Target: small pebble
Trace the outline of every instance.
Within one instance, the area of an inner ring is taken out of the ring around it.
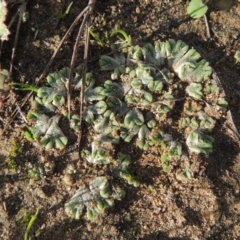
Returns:
[[[136,10],[135,10],[137,14],[140,14],[140,8],[138,7],[136,7]]]
[[[63,181],[66,185],[70,186],[74,183],[73,176],[70,174],[66,173],[63,177]]]

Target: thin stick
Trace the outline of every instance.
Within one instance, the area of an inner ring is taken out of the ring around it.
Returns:
[[[204,18],[207,32],[207,37],[210,38],[211,38],[211,35],[209,26],[208,21],[205,13]]]
[[[86,81],[87,65],[88,59],[89,41],[89,27],[90,25],[88,20],[87,22],[85,32],[86,32],[85,37],[85,41],[84,56],[83,73],[82,79],[82,83],[80,95],[80,130],[78,136],[78,146],[79,160],[80,158],[80,151],[82,135],[82,121],[85,108],[85,89]]]
[[[78,33],[74,46],[72,57],[70,65],[70,71],[68,85],[67,87],[68,91],[68,116],[70,120],[71,114],[70,106],[71,104],[71,85],[73,77],[73,72],[75,65],[77,55],[79,47],[79,43],[83,32],[84,26],[86,23],[88,16],[88,14],[85,14],[83,21],[79,29]]]
[[[43,72],[40,76],[36,83],[38,86],[38,84],[45,76],[48,70],[56,56],[59,50],[63,43],[70,34],[78,22],[87,11],[88,11],[89,7],[87,6],[77,17],[72,24],[68,30],[65,34],[51,58],[48,63]]]
[[[82,130],[82,124],[83,116],[85,108],[85,92],[86,76],[88,59],[89,41],[89,33],[90,21],[90,17],[93,11],[96,1],[97,0],[89,0],[89,5],[88,3],[89,9],[86,23],[85,34],[85,39],[84,58],[83,68],[82,85],[80,95],[80,128],[78,136],[78,151],[79,159],[81,158],[80,147],[81,149]]]
[[[228,127],[231,131],[235,133],[235,134],[238,138],[239,140],[240,138],[240,134],[237,127],[236,127],[233,117],[230,107],[229,105],[228,107],[228,111],[227,113],[229,117],[230,121],[231,125],[232,123],[233,129],[228,126]],[[212,73],[213,78],[217,84],[220,89],[221,89],[223,97],[226,97],[226,94],[221,82],[221,81],[217,74],[215,70],[213,68],[213,75]]]
[[[22,118],[25,122],[25,123],[29,123],[28,122],[25,116],[21,110],[21,109],[18,105],[17,103],[16,106],[18,110],[18,111]]]
[[[13,63],[15,56],[16,49],[19,35],[19,33],[21,25],[23,13],[25,11],[26,7],[26,3],[23,3],[20,8],[20,13],[18,19],[17,27],[15,36],[14,45],[12,50],[12,54],[11,58],[10,67],[9,74],[10,72],[10,78],[11,78],[13,67]]]

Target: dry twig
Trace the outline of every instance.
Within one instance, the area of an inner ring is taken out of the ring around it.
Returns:
[[[83,70],[82,83],[80,97],[80,128],[78,136],[78,147],[79,159],[80,157],[80,150],[82,135],[82,123],[83,115],[85,108],[85,94],[84,96],[85,90],[86,79],[87,65],[88,60],[89,40],[89,33],[90,21],[90,17],[93,11],[96,1],[97,0],[89,0],[88,9],[88,10],[85,15],[84,19],[80,27],[79,32],[76,43],[75,44],[76,50],[73,54],[71,65],[71,68],[69,82],[69,87],[71,87],[71,82],[74,64],[76,59],[77,50],[78,42],[82,33],[82,30],[85,24],[85,39],[84,58]],[[68,95],[69,103],[68,101],[69,107],[69,116],[70,114],[70,107],[71,91],[69,91],[69,97]]]
[[[28,2],[28,0],[24,1],[21,5],[18,10],[19,11],[19,15],[18,20],[16,32],[14,42],[14,46],[13,46],[11,59],[10,68],[9,73],[10,71],[10,76],[11,78],[13,67],[13,62],[15,57],[16,49],[18,41],[19,33],[23,17],[23,13],[24,14],[26,10],[26,6]]]
[[[208,20],[205,13],[204,18],[206,27],[207,35],[207,36],[210,40],[211,36],[210,29],[209,27]]]
[[[239,141],[240,139],[240,134],[237,127],[236,127],[233,117],[230,107],[229,108],[227,113],[229,117],[230,123],[232,126],[233,127],[227,126],[230,131],[235,134],[235,135],[238,139]],[[224,98],[225,96],[226,98],[226,94],[221,82],[216,72],[215,71],[214,69],[213,72],[213,78],[216,82],[218,86],[221,90]]]

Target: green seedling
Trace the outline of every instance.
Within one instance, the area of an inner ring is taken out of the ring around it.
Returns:
[[[123,35],[121,36],[124,38],[119,37],[121,45],[123,46],[121,47],[128,47],[132,46],[132,41],[131,36],[127,34],[124,30],[120,29],[115,29],[117,30],[113,30],[111,33],[111,36],[113,36],[117,34]]]
[[[142,125],[139,130],[138,133],[138,140],[137,145],[140,149],[145,150],[147,150],[149,147],[148,139],[150,134],[150,130],[149,129],[146,125]]]
[[[170,163],[171,165],[171,158],[167,155],[169,154],[162,154],[161,159],[161,164],[163,171],[167,173],[170,172],[171,168]]]
[[[22,20],[24,23],[27,22],[30,16],[30,13],[26,11],[24,13],[23,11]]]
[[[211,81],[211,83],[210,81],[206,88],[206,90],[207,94],[211,94],[218,93],[219,89],[215,81]]]
[[[90,35],[92,36],[98,45],[103,46],[104,44],[103,40],[101,40],[99,34],[94,32],[93,27],[90,27],[89,30]]]
[[[201,17],[205,15],[208,9],[207,5],[202,2],[202,0],[191,0],[187,9],[187,12],[191,17],[196,19]]]
[[[175,141],[172,141],[172,139],[170,135],[169,137],[165,137],[164,141],[166,143],[163,145],[161,145],[161,147],[163,154],[161,155],[161,159],[162,167],[164,172],[169,172],[171,169],[171,162],[172,162],[180,157],[181,157],[182,153],[182,146],[179,142]]]
[[[35,97],[35,98],[32,102],[32,108],[36,111],[43,114],[51,113],[55,112],[56,108],[57,107],[51,104],[52,103],[46,104],[46,103],[44,104],[41,98]]]
[[[123,54],[119,54],[117,57],[115,53],[115,58],[109,57],[111,56],[102,56],[100,59],[100,63],[99,61],[102,70],[114,70],[114,74],[118,77],[122,74],[124,73],[125,58]]]
[[[62,19],[66,17],[66,15],[68,15],[70,11],[73,4],[73,1],[69,3],[65,11],[64,10],[60,17],[60,19]]]
[[[82,157],[88,161],[89,163],[96,164],[110,164],[112,161],[111,156],[108,149],[105,146],[104,142],[101,142],[97,139],[95,139],[92,143],[91,147],[91,152],[87,150],[82,151]]]
[[[94,116],[103,114],[107,109],[107,105],[106,102],[102,101],[99,101],[98,103],[88,106],[85,113],[85,120],[90,123],[94,121],[95,117]]]
[[[27,226],[24,236],[24,240],[29,240],[30,238],[29,239],[29,234],[34,224],[37,219],[39,213],[39,209],[37,209],[34,215],[32,215]]]
[[[109,33],[107,31],[103,32],[103,37],[102,35],[101,37],[99,33],[95,31],[93,27],[91,27],[90,26],[89,31],[90,34],[97,44],[101,46],[108,45],[110,40],[109,39]]]

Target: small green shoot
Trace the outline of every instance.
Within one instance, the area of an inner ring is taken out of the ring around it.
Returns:
[[[30,239],[29,236],[30,231],[32,228],[34,223],[37,219],[39,211],[39,209],[37,209],[34,215],[32,215],[27,226],[24,236],[24,240],[28,240]]]
[[[73,0],[67,7],[65,11],[64,10],[60,17],[60,19],[62,19],[66,17],[66,15],[68,15],[70,11],[73,4]]]
[[[131,36],[127,34],[124,30],[120,29],[115,29],[117,30],[113,30],[111,34],[111,36],[113,36],[117,34],[121,34],[123,37],[124,38],[119,37],[119,38],[122,43],[126,43],[124,45],[124,47],[126,47],[132,46],[132,41]]]
[[[93,29],[92,25],[90,28],[89,26],[89,32],[90,34],[94,39],[98,45],[103,46],[103,43],[101,39],[100,38],[99,34],[94,32]]]
[[[13,82],[9,83],[10,86],[14,86],[17,87],[17,90],[24,91],[32,91],[37,92],[39,88],[33,85],[26,84],[22,83]]]
[[[89,27],[89,32],[90,34],[98,45],[102,46],[110,44],[109,43],[109,34],[106,30],[103,34],[103,37],[102,35],[100,36],[101,35],[97,32],[95,32],[93,27],[91,27],[93,26]]]

